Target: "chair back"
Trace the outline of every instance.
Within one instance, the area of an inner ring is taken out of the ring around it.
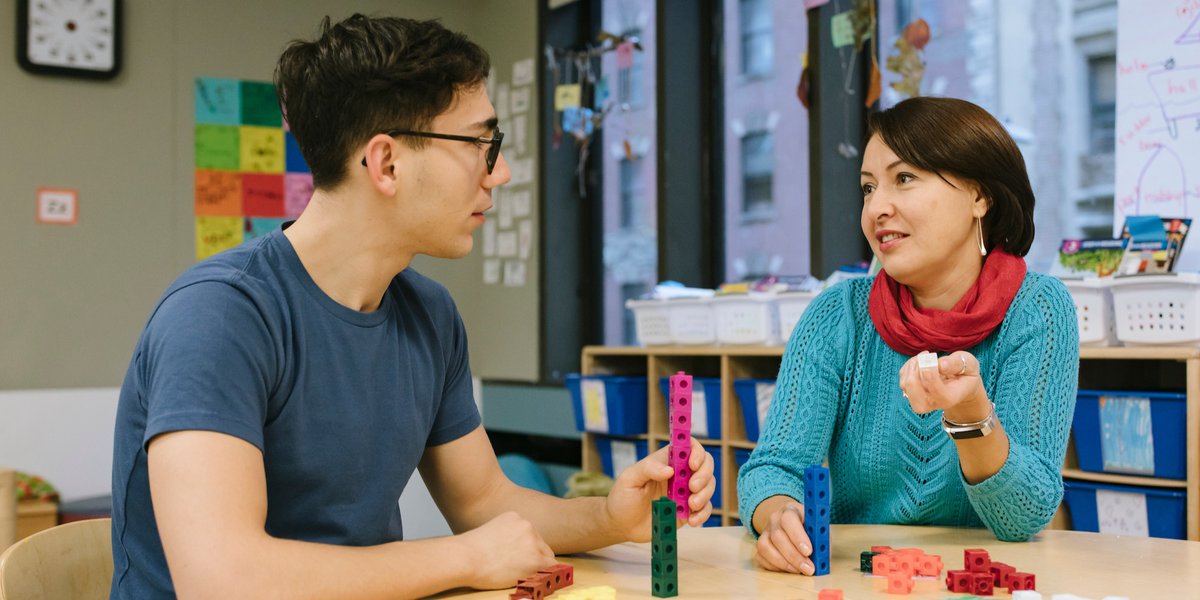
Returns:
[[[14,544],[0,555],[0,600],[44,600],[69,598],[77,600],[103,600],[109,598],[113,569],[111,546],[111,518],[78,521],[58,526],[37,533]]]
[[[17,510],[15,482],[16,474],[14,470],[0,466],[0,553],[15,543]]]

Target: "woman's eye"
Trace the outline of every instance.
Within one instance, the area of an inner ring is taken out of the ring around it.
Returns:
[[[900,183],[907,183],[915,180],[915,176],[911,174],[907,173],[900,173],[897,178]]]
[[[876,187],[872,184],[862,184],[861,187],[862,194],[865,196],[870,194]]]

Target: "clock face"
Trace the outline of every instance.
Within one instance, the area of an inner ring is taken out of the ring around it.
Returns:
[[[119,64],[119,0],[19,0],[18,28],[21,40],[19,61],[26,69],[35,72],[74,74],[95,77],[110,77],[116,74]]]

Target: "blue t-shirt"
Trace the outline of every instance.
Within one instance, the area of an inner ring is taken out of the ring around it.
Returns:
[[[287,238],[279,231],[196,264],[166,290],[138,341],[121,390],[116,424],[113,469],[113,598],[160,598],[174,595],[152,508],[147,471],[147,444],[155,435],[178,430],[210,430],[238,437],[256,446],[263,453],[268,501],[266,531],[274,537],[351,546],[373,545],[403,539],[398,500],[426,447],[452,441],[476,429],[481,421],[473,399],[465,330],[452,300],[445,288],[407,268],[392,280],[377,311],[365,314],[342,306],[326,295],[309,276]]]

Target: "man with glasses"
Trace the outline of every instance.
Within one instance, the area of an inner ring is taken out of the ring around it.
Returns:
[[[433,22],[354,16],[332,26],[326,18],[318,40],[292,42],[278,61],[275,80],[290,126],[313,173],[314,196],[302,215],[290,226],[199,263],[168,287],[138,341],[121,393],[115,437],[112,598],[226,597],[409,598],[455,587],[504,588],[554,563],[554,554],[576,552],[627,540],[650,540],[650,501],[662,495],[671,470],[663,450],[622,472],[608,498],[558,499],[516,486],[502,475],[473,401],[465,328],[446,289],[408,268],[414,255],[463,258],[492,203],[491,191],[511,178],[501,150],[503,137],[484,85],[490,61],[481,47]],[[417,467],[456,535],[404,542],[397,500]],[[690,525],[698,526],[711,514],[712,458],[693,440]]]

